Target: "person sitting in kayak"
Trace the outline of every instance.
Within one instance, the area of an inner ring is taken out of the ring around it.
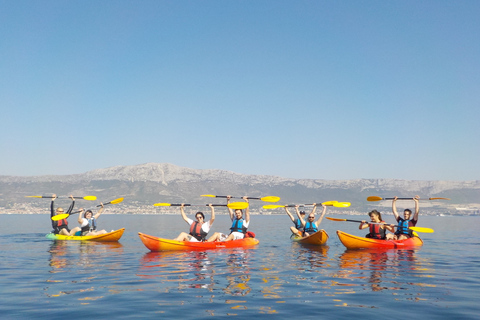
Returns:
[[[304,231],[304,227],[302,223],[302,219],[303,221],[305,217],[305,211],[299,211],[299,206],[295,206],[295,209],[297,214],[297,218],[294,218],[293,216],[289,211],[287,207],[284,207],[287,214],[290,218],[294,224],[294,226],[290,228],[291,232],[296,235],[300,236],[302,235]]]
[[[227,241],[243,239],[244,238],[248,228],[250,220],[249,207],[245,208],[245,218],[243,218],[243,211],[239,209],[235,209],[235,213],[231,208],[228,207],[229,212],[232,223],[231,232],[227,237],[225,234],[217,232],[212,235],[207,241],[209,242],[216,241]],[[227,205],[230,201],[231,197],[227,195]],[[248,203],[248,197],[243,197],[244,200]]]
[[[304,220],[299,214],[299,217],[301,220],[303,227],[304,227],[303,236],[306,237],[316,232],[318,232],[318,228],[323,218],[326,213],[326,207],[322,202],[321,206],[323,207],[323,209],[322,213],[316,222],[315,219],[315,213],[317,205],[318,204],[314,203],[312,212],[309,214],[307,220]]]
[[[398,223],[397,228],[395,235],[387,237],[387,239],[391,238],[395,240],[400,240],[407,239],[413,236],[413,232],[408,227],[415,227],[418,221],[419,209],[419,197],[418,195],[413,198],[415,202],[415,212],[412,219],[411,216],[413,212],[409,209],[404,209],[404,218],[400,217],[397,211],[396,204],[398,197],[395,196],[392,202],[392,210],[395,217]]]
[[[91,236],[104,234],[108,231],[104,230],[97,231],[97,225],[96,221],[103,212],[104,208],[103,203],[101,203],[101,208],[94,216],[91,210],[84,211],[84,208],[80,209],[81,211],[78,218],[78,222],[81,226],[81,230],[74,235],[81,236]],[[82,216],[81,212],[84,212]]]
[[[370,216],[372,224],[363,220],[359,226],[360,231],[361,230],[369,227],[371,232],[366,235],[366,238],[380,239],[385,240],[387,237],[387,230],[393,233],[396,231],[393,229],[394,225],[388,225],[382,220],[381,213],[376,210],[372,210],[367,214]]]
[[[53,233],[55,234],[59,234],[69,236],[74,236],[77,231],[81,231],[79,227],[75,227],[74,229],[70,230],[68,226],[67,218],[59,220],[56,221],[52,220]],[[54,207],[54,202],[57,197],[56,194],[52,194],[51,211],[51,217],[52,219],[55,215],[64,214],[65,214],[63,208],[59,207],[55,210]],[[69,214],[71,213],[73,209],[75,204],[75,200],[73,196],[71,194],[70,198],[72,199],[72,203],[68,209],[66,213]]]
[[[173,240],[182,241],[201,242],[205,241],[207,235],[215,219],[215,214],[213,205],[211,204],[207,205],[211,208],[211,219],[205,223],[205,215],[201,212],[197,212],[195,215],[197,221],[194,221],[186,216],[184,209],[184,203],[180,207],[182,217],[190,226],[190,233],[181,232],[179,236]]]

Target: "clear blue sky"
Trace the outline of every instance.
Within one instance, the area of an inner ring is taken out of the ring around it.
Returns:
[[[71,174],[120,165],[135,165],[149,162],[168,163],[196,169],[222,169],[245,174],[262,174],[296,178],[335,179],[386,178],[422,180],[479,180],[480,174],[480,1],[252,1],[96,1],[44,1],[0,0],[0,150],[0,175],[20,175]]]

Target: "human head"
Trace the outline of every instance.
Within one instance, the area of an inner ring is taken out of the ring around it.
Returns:
[[[242,210],[238,209],[235,210],[235,215],[237,219],[241,219],[243,217],[243,213]]]
[[[307,213],[305,211],[301,211],[299,212],[301,216],[302,214],[303,216]]]
[[[90,217],[94,214],[93,213],[91,210],[87,210],[86,212],[85,210],[84,217],[84,218],[89,219],[87,218],[92,218]],[[86,216],[90,215],[89,216],[89,217]]]
[[[310,213],[307,219],[308,219],[308,220],[313,222],[315,218],[314,214],[312,213]]]
[[[375,216],[378,217],[378,221],[382,221],[381,213],[376,210],[373,210],[368,213],[368,214],[372,220],[375,219],[371,216]]]
[[[200,216],[204,221],[205,217],[204,214],[201,212],[197,212],[195,215],[196,218],[198,219]]]
[[[64,214],[64,209],[60,207],[59,206],[56,210],[56,214],[58,215],[59,214]]]
[[[412,213],[413,212],[409,209],[405,209],[404,212],[404,217],[407,221],[409,219]]]

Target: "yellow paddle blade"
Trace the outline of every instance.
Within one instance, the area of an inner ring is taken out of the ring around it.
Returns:
[[[371,196],[367,198],[367,201],[378,201],[383,200],[383,198],[376,196]]]
[[[325,218],[333,221],[347,221],[347,219],[335,218],[329,217],[327,217]]]
[[[338,207],[350,207],[351,203],[347,202],[338,202],[334,204],[333,205],[333,206]]]
[[[238,209],[242,210],[248,208],[249,204],[246,202],[234,202],[229,204],[228,203],[227,207],[237,210]]]
[[[119,198],[109,202],[111,203],[109,204],[116,204],[120,203],[124,200],[123,196],[122,198]]]
[[[215,198],[216,196],[217,195],[212,195],[206,194],[208,195],[200,195],[203,197],[211,197]]]
[[[169,203],[155,203],[154,206],[171,206],[171,204]]]
[[[280,199],[280,197],[272,196],[268,196],[260,198],[260,200],[267,202],[278,202]]]
[[[264,205],[263,208],[266,209],[273,209],[286,207],[283,205]]]
[[[409,227],[409,229],[411,229],[413,231],[427,233],[434,233],[434,230],[430,228],[418,227]]]
[[[70,214],[60,214],[53,216],[51,219],[54,221],[63,220],[61,219],[66,219],[69,215]]]
[[[93,201],[97,200],[97,197],[96,196],[86,196],[82,198],[85,200]]]
[[[449,198],[435,197],[433,198],[429,198],[429,200],[452,200]]]
[[[339,202],[337,201],[328,201],[321,203],[326,206],[333,206]]]
[[[43,198],[43,196],[24,196],[26,197],[39,198]]]

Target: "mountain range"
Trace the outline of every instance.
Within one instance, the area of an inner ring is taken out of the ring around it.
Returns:
[[[101,201],[108,201],[124,196],[123,208],[144,206],[153,208],[153,203],[161,202],[174,203],[224,203],[225,199],[216,199],[199,197],[203,194],[246,196],[254,197],[275,196],[281,197],[279,204],[294,204],[320,202],[331,200],[346,201],[352,204],[348,211],[365,212],[375,206],[386,207],[391,205],[390,201],[369,202],[365,200],[369,196],[392,197],[412,197],[418,194],[421,198],[438,197],[450,198],[450,201],[424,201],[421,206],[432,213],[454,213],[457,207],[479,208],[480,190],[480,181],[430,181],[387,179],[326,180],[318,179],[296,179],[265,175],[246,175],[224,170],[187,168],[165,163],[148,163],[134,166],[119,166],[93,170],[82,174],[31,176],[26,177],[14,176],[0,176],[0,213],[13,212],[24,205],[48,207],[44,199],[24,198],[33,195],[50,195],[54,193],[63,196],[72,194],[77,196],[94,195]],[[405,203],[405,207],[413,207],[413,202]],[[258,208],[266,203],[256,202],[255,204]]]

